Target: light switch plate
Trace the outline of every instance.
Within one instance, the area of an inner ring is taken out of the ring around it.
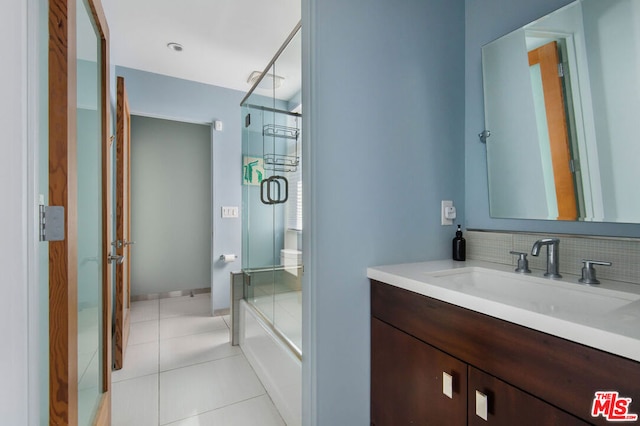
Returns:
[[[237,218],[239,214],[239,208],[236,206],[223,206],[222,209],[222,218]]]
[[[442,200],[441,203],[441,225],[453,225],[453,219],[447,219],[446,216],[445,209],[448,207],[453,207],[453,201],[449,200]]]

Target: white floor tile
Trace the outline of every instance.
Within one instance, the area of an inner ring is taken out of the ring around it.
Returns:
[[[130,332],[128,340],[128,345],[134,345],[142,343],[147,343],[157,341],[159,337],[159,333],[158,320],[151,321],[147,321],[135,322],[130,324]]]
[[[163,424],[181,420],[240,401],[263,395],[265,391],[243,354],[218,360],[164,372],[160,374],[160,423]]]
[[[242,350],[237,346],[232,346],[229,342],[229,331],[226,327],[209,332],[196,334],[168,339],[164,339],[160,341],[160,372],[223,358],[240,354]]]
[[[167,318],[181,315],[200,316],[211,316],[212,312],[212,308],[210,294],[200,294],[193,297],[188,296],[164,299],[160,299],[160,318]]]
[[[264,426],[286,426],[267,394],[254,398],[201,414],[197,416],[173,423],[167,426],[253,426],[257,425]]]
[[[133,302],[131,303],[130,318],[131,323],[142,321],[157,320],[159,319],[159,302],[156,298],[156,300],[149,300]]]
[[[142,376],[158,373],[159,357],[159,345],[157,341],[153,342],[127,346],[125,353],[123,368],[112,372],[112,382],[116,382]]]
[[[225,426],[283,426],[284,422],[239,347],[230,346],[229,333],[230,315],[211,317],[211,294],[200,294],[193,297],[183,297],[133,302],[131,312],[131,329],[123,369],[112,372],[112,422],[114,426],[162,425],[166,424],[204,426],[208,425]],[[287,317],[295,316],[295,305],[282,307],[287,311]],[[290,301],[286,298],[279,302],[286,306]]]
[[[231,326],[231,319],[230,315],[225,315],[221,317],[223,318],[223,319],[226,324],[226,325],[229,329]]]
[[[158,426],[158,374],[127,380],[113,384],[112,389],[112,426]]]
[[[164,339],[177,337],[213,331],[219,329],[226,329],[227,327],[222,317],[200,316],[176,316],[174,317],[164,318],[160,320],[160,338]]]

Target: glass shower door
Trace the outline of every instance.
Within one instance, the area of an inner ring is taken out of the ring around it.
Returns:
[[[251,91],[242,102],[243,149],[243,269],[245,280],[245,298],[271,326],[277,335],[291,347],[294,352],[301,356],[301,287],[302,265],[301,259],[302,215],[301,110],[301,43],[300,24],[297,25],[265,71],[251,74],[257,78]]]
[[[243,133],[243,244],[243,268],[249,275],[250,283],[247,287],[247,298],[272,324],[274,316],[273,304],[275,255],[274,250],[276,237],[273,231],[273,225],[276,220],[277,212],[274,206],[263,202],[265,198],[266,182],[274,175],[264,168],[262,129],[265,121],[264,110],[253,106],[245,106],[242,111],[245,118],[245,127]]]
[[[300,130],[301,118],[299,114],[254,104],[242,107],[245,126],[243,133],[243,269],[245,273],[245,297],[284,338],[300,352],[301,340],[301,278],[302,274],[301,259],[301,197]]]

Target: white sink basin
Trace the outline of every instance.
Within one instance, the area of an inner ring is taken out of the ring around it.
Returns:
[[[606,314],[640,299],[640,295],[604,289],[585,286],[575,283],[547,279],[479,267],[466,267],[427,273],[428,277],[427,281],[431,284],[461,292],[469,295],[476,296],[543,314],[547,314],[556,317],[570,319],[576,316],[595,315]]]
[[[511,266],[473,260],[462,263],[451,260],[433,261],[381,266],[369,268],[367,274],[370,279],[529,328],[608,352],[640,362],[640,287],[634,284],[604,280],[600,286],[587,286],[577,283],[578,277],[568,274],[560,280],[552,280],[542,277],[540,271],[525,275],[515,273]]]

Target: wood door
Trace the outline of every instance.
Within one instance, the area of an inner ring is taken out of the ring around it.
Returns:
[[[545,107],[551,154],[558,209],[558,220],[577,220],[578,215],[573,174],[570,167],[571,155],[570,151],[564,97],[561,78],[559,74],[559,61],[557,43],[554,41],[529,52],[529,65],[539,65],[541,73]]]
[[[131,224],[130,219],[131,215],[130,208],[130,113],[124,78],[119,76],[117,82],[116,133],[116,253],[124,259],[122,263],[116,265],[115,320],[114,343],[114,369],[122,369],[124,362],[124,357],[128,340],[130,325],[130,275],[131,243],[130,238]]]
[[[77,206],[76,188],[77,184],[75,157],[76,137],[76,108],[75,27],[71,17],[75,12],[75,1],[51,0],[49,10],[49,204],[65,207],[65,240],[49,243],[49,418],[51,424],[77,424],[77,418],[77,256],[77,219],[75,213]]]
[[[49,242],[49,423],[59,425],[74,425],[78,424],[78,230],[78,218],[77,95],[77,71],[76,0],[49,0],[49,55],[48,59],[49,85],[49,204],[64,207],[65,230],[64,241]],[[95,26],[98,48],[96,61],[100,76],[98,84],[99,126],[97,146],[100,157],[101,193],[96,197],[102,205],[98,207],[104,218],[109,210],[109,161],[108,150],[109,96],[108,29],[105,16],[99,0],[88,0],[86,4]],[[109,223],[103,219],[100,230],[102,248],[93,260],[102,267],[97,291],[101,294],[101,303],[98,309],[102,327],[100,349],[100,397],[92,422],[98,425],[108,425],[110,421],[111,305],[110,270],[107,266]]]
[[[467,417],[466,406],[467,387],[466,383],[467,365],[439,350],[375,318],[371,319],[371,424],[377,426],[445,424],[453,426],[466,424]],[[451,397],[443,394],[443,373],[449,374],[452,378]]]

